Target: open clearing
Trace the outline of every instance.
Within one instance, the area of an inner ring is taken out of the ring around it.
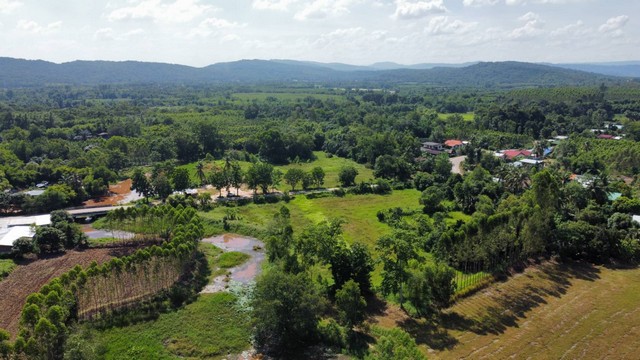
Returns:
[[[91,249],[83,251],[69,251],[62,255],[31,261],[26,260],[17,266],[10,275],[0,282],[0,327],[8,331],[14,336],[18,333],[19,318],[27,296],[32,293],[39,291],[41,287],[55,277],[59,276],[77,265],[86,267],[94,260],[99,263],[105,262],[115,256],[125,256],[136,248],[113,248],[111,249]]]
[[[418,343],[430,359],[502,359],[506,358],[529,359],[598,359],[602,358],[637,359],[640,347],[640,269],[612,269],[584,264],[559,264],[550,262],[540,266],[532,267],[502,283],[495,284],[476,295],[460,301],[445,312],[440,320],[427,322],[410,319],[395,306],[389,305],[382,314],[374,318],[373,322],[385,327],[400,326],[413,335]]]

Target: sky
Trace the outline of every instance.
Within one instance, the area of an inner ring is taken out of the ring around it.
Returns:
[[[61,62],[77,60],[131,60],[174,63],[200,67],[215,63],[247,59],[287,59],[367,65],[378,62],[394,62],[402,64],[433,63],[460,63],[476,61],[503,61],[507,60],[560,63],[640,60],[640,1],[636,0],[225,0],[0,0],[0,56]]]

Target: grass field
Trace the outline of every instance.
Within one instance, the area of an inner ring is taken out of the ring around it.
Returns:
[[[559,264],[551,262],[546,264],[530,268],[502,283],[497,283],[475,295],[460,301],[452,307],[437,321],[429,321],[408,319],[398,308],[388,308],[383,315],[375,318],[373,322],[386,327],[400,326],[414,336],[417,342],[430,359],[503,359],[507,358],[528,359],[579,359],[622,358],[635,359],[640,349],[640,329],[640,269],[613,269],[585,264]]]
[[[373,170],[366,167],[351,160],[334,156],[328,158],[327,154],[321,151],[317,151],[313,153],[316,157],[315,161],[304,162],[282,166],[275,166],[284,174],[290,168],[296,167],[308,172],[315,167],[322,167],[325,172],[325,176],[324,187],[330,188],[339,186],[338,178],[338,174],[341,168],[346,165],[354,166],[358,170],[358,175],[355,182],[368,181],[374,178],[373,174]],[[197,167],[198,161],[180,166],[180,168],[186,168],[189,172],[192,183],[199,184],[200,180],[197,175]],[[224,166],[224,160],[218,160],[210,162],[204,162],[204,171],[207,176],[210,176],[214,168]],[[290,186],[286,184],[283,180],[278,189],[282,191],[291,190]],[[251,166],[252,163],[241,161],[240,165],[244,172]],[[301,185],[298,183],[297,190],[301,190]]]
[[[294,168],[296,167],[308,172],[315,167],[322,167],[325,173],[324,187],[328,188],[339,187],[338,176],[339,172],[342,167],[348,165],[354,166],[358,170],[358,175],[356,178],[356,182],[369,181],[373,179],[373,170],[368,168],[349,159],[337,157],[337,156],[328,157],[326,153],[319,151],[313,152],[316,157],[316,160],[309,162],[302,162],[298,164],[292,164],[277,167],[284,173],[290,168]],[[278,190],[291,190],[291,186],[288,185],[283,181]],[[301,189],[301,185],[298,185],[296,189]]]
[[[445,120],[450,116],[453,115],[458,115],[462,116],[463,120],[466,121],[474,121],[475,117],[474,113],[472,112],[468,112],[466,113],[439,113],[438,116],[440,119]]]
[[[177,359],[181,358],[200,359],[217,359],[226,358],[228,354],[239,353],[249,347],[250,327],[248,314],[237,310],[234,305],[236,299],[234,295],[223,292],[221,293],[200,295],[197,301],[175,312],[163,314],[156,320],[119,328],[113,328],[102,331],[93,331],[88,345],[95,348],[106,359]]]
[[[239,222],[259,230],[264,230],[280,207],[285,206],[289,208],[294,231],[299,231],[305,226],[334,218],[341,218],[346,221],[343,227],[345,239],[350,242],[358,241],[366,244],[373,248],[375,242],[380,236],[390,232],[391,228],[385,224],[378,221],[376,215],[378,211],[394,207],[400,207],[414,209],[420,208],[418,201],[421,193],[414,189],[394,191],[388,195],[347,195],[343,197],[331,197],[312,199],[308,199],[303,195],[298,195],[288,203],[267,204],[259,205],[251,204],[235,208],[240,218]],[[229,208],[220,207],[205,213],[199,213],[206,219],[221,220]]]

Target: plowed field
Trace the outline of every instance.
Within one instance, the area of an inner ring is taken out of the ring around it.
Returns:
[[[46,283],[77,265],[87,266],[94,260],[100,263],[107,261],[113,257],[122,256],[132,252],[136,248],[118,248],[114,249],[90,249],[83,251],[69,251],[63,255],[31,261],[26,261],[21,264],[6,278],[0,282],[0,328],[4,328],[16,337],[18,329],[20,314],[24,305],[26,297],[30,294],[37,291]]]
[[[498,283],[475,295],[460,301],[448,310],[440,319],[430,321],[409,319],[403,311],[391,305],[372,321],[383,327],[399,326],[410,333],[430,359],[638,359],[640,351],[640,269],[614,269],[586,264],[562,264],[548,263],[541,266],[530,268],[502,283]]]

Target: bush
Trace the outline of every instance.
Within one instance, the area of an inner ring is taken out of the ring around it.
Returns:
[[[322,320],[318,325],[318,333],[321,341],[326,345],[337,348],[341,349],[347,347],[347,332],[345,328],[337,323],[334,319],[329,319],[327,320]]]
[[[12,254],[17,258],[21,258],[25,255],[36,251],[36,247],[34,243],[33,239],[26,237],[22,237],[15,240],[13,244],[12,250]]]
[[[344,197],[346,194],[345,190],[342,188],[337,188],[339,189],[332,190],[332,194],[333,194],[338,197]]]
[[[369,355],[365,356],[365,360],[392,360],[396,359],[411,360],[426,360],[426,357],[421,353],[416,344],[415,341],[409,334],[402,330],[395,328],[388,330],[376,329],[373,334],[379,336],[379,337],[376,343],[371,349]]]

